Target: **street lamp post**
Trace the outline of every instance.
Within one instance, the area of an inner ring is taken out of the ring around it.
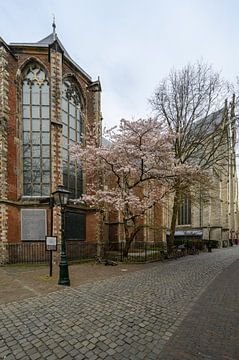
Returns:
[[[70,281],[69,276],[67,259],[66,252],[65,226],[65,208],[68,202],[69,196],[71,192],[65,189],[63,185],[58,185],[58,187],[56,191],[52,193],[52,195],[54,199],[54,204],[60,206],[61,208],[61,252],[60,256],[59,273],[59,279],[58,284],[61,285],[70,285]]]

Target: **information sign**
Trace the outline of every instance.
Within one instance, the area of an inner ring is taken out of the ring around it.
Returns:
[[[57,237],[53,236],[46,236],[46,250],[49,251],[56,251],[57,249]]]

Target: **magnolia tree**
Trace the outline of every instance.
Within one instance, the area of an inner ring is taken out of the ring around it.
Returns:
[[[212,170],[217,171],[221,171],[225,165],[228,154],[228,127],[231,121],[228,111],[227,102],[224,106],[224,100],[228,93],[228,89],[227,85],[220,77],[219,73],[215,72],[211,67],[201,61],[193,65],[187,65],[180,71],[173,70],[160,84],[151,100],[152,106],[157,115],[158,119],[172,135],[171,140],[171,149],[177,167],[186,171],[183,175],[181,171],[175,173],[175,175],[170,181],[170,185],[174,193],[170,237],[168,241],[169,248],[173,246],[178,210],[183,199],[187,196],[196,199],[197,195],[207,194],[207,191],[210,186],[210,178],[209,174]]]
[[[125,255],[127,256],[130,245],[145,224],[145,215],[149,209],[153,208],[155,204],[161,202],[170,189],[168,179],[174,176],[173,171],[181,172],[180,165],[175,167],[175,160],[172,156],[170,141],[171,136],[159,121],[153,119],[132,121],[122,120],[119,127],[106,132],[105,135],[108,141],[106,146],[97,146],[97,136],[91,131],[85,146],[76,145],[72,147],[72,157],[78,161],[85,172],[87,179],[87,193],[83,195],[79,201],[83,202],[95,208],[100,212],[117,211],[124,230],[125,250]]]

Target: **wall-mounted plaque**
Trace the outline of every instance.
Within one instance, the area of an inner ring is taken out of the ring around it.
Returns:
[[[46,218],[46,210],[42,209],[22,209],[21,212],[21,239],[23,240],[34,241],[44,241],[47,233]]]

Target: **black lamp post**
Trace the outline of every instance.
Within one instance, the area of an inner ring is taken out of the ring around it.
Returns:
[[[67,259],[66,254],[66,249],[65,228],[65,208],[68,202],[71,192],[65,189],[63,185],[58,185],[58,186],[57,190],[52,193],[52,195],[54,199],[54,204],[60,206],[61,208],[61,251],[59,268],[60,268],[58,285],[70,285],[70,281],[69,276]]]

